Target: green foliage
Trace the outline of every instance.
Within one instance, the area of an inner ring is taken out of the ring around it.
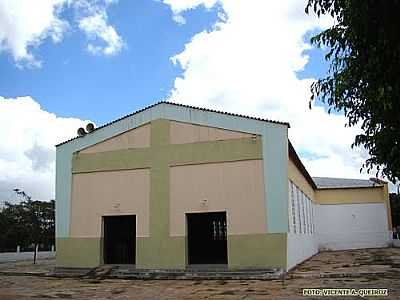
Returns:
[[[362,166],[369,171],[375,168],[394,182],[400,179],[400,31],[400,0],[309,0],[306,9],[306,13],[313,11],[317,16],[328,15],[334,17],[336,21],[332,27],[311,38],[313,45],[328,47],[328,52],[325,58],[331,64],[326,77],[315,82],[311,85],[312,96],[311,101],[318,99],[328,104],[330,108],[344,113],[348,120],[347,126],[353,126],[357,123],[361,123],[362,133],[357,136],[352,146],[364,146],[371,156]]]
[[[54,245],[55,235],[55,201],[53,200],[49,202],[28,200],[17,204],[13,204],[6,202],[4,207],[0,212],[0,251],[15,251],[18,244],[24,249],[36,244],[48,248]]]

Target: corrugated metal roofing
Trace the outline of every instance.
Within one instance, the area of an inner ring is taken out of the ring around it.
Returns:
[[[290,158],[294,163],[308,182],[313,188],[313,189],[317,189],[317,186],[313,179],[310,175],[305,167],[302,162],[295,150],[290,140],[288,140],[289,156]]]
[[[95,129],[95,131],[102,128],[110,125],[124,119],[149,109],[161,104],[166,104],[183,107],[186,108],[199,110],[232,116],[244,118],[261,121],[266,122],[279,124],[284,125],[290,127],[289,123],[260,118],[254,117],[238,114],[221,111],[204,108],[187,105],[169,102],[167,101],[161,101],[156,103],[139,110],[127,115],[115,120],[105,124]],[[76,137],[63,142],[56,145],[56,147],[65,144],[78,138],[80,138],[78,136]]]
[[[381,186],[383,185],[377,183],[377,182],[371,180],[359,179],[351,179],[339,178],[317,177],[313,177],[313,180],[319,189],[341,188],[357,188],[370,187]]]

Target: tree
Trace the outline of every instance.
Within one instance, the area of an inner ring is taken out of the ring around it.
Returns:
[[[5,201],[4,207],[0,213],[0,224],[2,229],[0,232],[0,250],[5,251],[15,251],[17,245],[20,245],[25,248],[29,246],[29,233],[27,229],[24,224],[25,222],[25,211],[21,205],[16,205],[6,202]]]
[[[54,241],[54,230],[55,226],[54,217],[54,199],[50,202],[35,201],[29,200],[21,203],[23,206],[25,213],[25,225],[30,235],[29,241],[34,245],[34,264],[36,261],[36,252],[37,246],[46,243],[44,242]]]
[[[363,146],[369,152],[370,158],[365,161],[362,167],[370,171],[374,168],[394,182],[400,180],[400,36],[399,32],[400,24],[400,0],[387,0],[383,1],[371,0],[308,0],[305,13],[309,14],[311,10],[319,17],[323,15],[329,15],[335,18],[335,24],[330,28],[312,37],[311,41],[314,45],[327,47],[328,51],[325,58],[330,64],[327,76],[313,83],[311,87],[312,96],[311,101],[318,99],[328,104],[331,109],[344,113],[347,118],[347,126],[353,126],[361,123],[362,133],[356,136],[353,146]]]
[[[21,245],[23,248],[27,248],[32,245],[34,246],[34,264],[36,261],[36,247],[39,245],[46,247],[50,247],[54,245],[55,237],[55,201],[51,200],[50,202],[40,201],[33,201],[29,199],[18,204],[13,204],[6,202],[4,207],[0,213],[0,225],[2,229],[0,232],[0,250],[8,250],[15,249],[17,245]]]
[[[400,226],[400,194],[392,193],[389,194],[391,208],[392,222],[393,227],[396,228]]]

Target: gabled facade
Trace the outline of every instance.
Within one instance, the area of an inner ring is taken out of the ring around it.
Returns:
[[[223,264],[230,268],[275,268],[288,269],[316,252],[323,243],[316,238],[319,226],[315,215],[321,205],[337,204],[328,191],[320,190],[304,168],[288,141],[288,124],[162,102],[99,128],[87,135],[57,145],[56,188],[56,215],[57,267],[91,268],[106,263],[122,263],[135,264],[136,268],[155,269],[182,269],[199,264]],[[364,191],[366,196],[356,193],[363,203],[368,199],[382,203],[387,211],[387,186],[383,183]],[[300,202],[293,198],[294,186],[305,195]],[[300,244],[306,250],[296,251]],[[344,194],[345,201],[354,201]],[[389,230],[389,219],[385,228]]]

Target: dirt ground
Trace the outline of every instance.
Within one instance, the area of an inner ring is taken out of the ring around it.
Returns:
[[[198,281],[180,280],[169,281],[163,280],[148,280],[144,281],[134,280],[62,279],[37,276],[9,275],[13,272],[22,274],[26,272],[41,272],[52,269],[54,261],[41,261],[36,267],[27,262],[23,262],[15,264],[0,264],[0,300],[30,299],[154,299],[344,299],[362,299],[358,297],[344,297],[340,296],[332,297],[302,296],[302,288],[346,288],[351,289],[380,288],[388,289],[389,297],[365,297],[365,299],[400,299],[400,249],[388,248],[386,249],[376,249],[330,252],[320,253],[290,272],[285,280],[258,281],[248,280],[225,281],[207,280]]]

